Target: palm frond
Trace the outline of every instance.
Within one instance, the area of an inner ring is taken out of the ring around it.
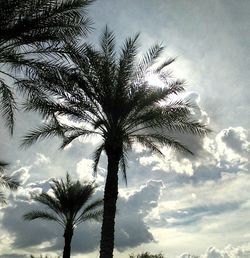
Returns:
[[[88,220],[95,220],[100,221],[101,217],[103,213],[103,210],[99,208],[102,206],[103,206],[103,200],[97,200],[93,202],[85,207],[81,213],[77,218],[75,221],[76,225]]]
[[[125,87],[133,75],[134,72],[135,58],[137,54],[139,34],[135,34],[134,38],[129,38],[126,40],[124,45],[121,51],[118,67],[117,84],[119,90],[121,91],[122,89],[122,84],[124,89],[124,85]]]
[[[82,214],[90,212],[96,210],[94,209],[98,209],[103,206],[103,200],[99,199],[97,200],[92,202],[85,207],[84,208],[83,212],[82,213]]]
[[[122,156],[119,163],[121,172],[122,172],[122,175],[126,185],[126,187],[128,183],[127,180],[127,157],[126,150],[123,150]]]
[[[12,135],[13,133],[13,132],[15,117],[14,119],[15,112],[17,109],[17,104],[13,93],[8,85],[4,83],[4,81],[0,79],[0,105],[1,111],[0,111],[2,115],[5,120],[6,125],[9,129],[11,133]]]
[[[0,186],[6,187],[7,188],[11,190],[17,190],[18,186],[19,188],[20,183],[14,178],[10,176],[5,175],[1,173],[0,174]]]
[[[3,204],[7,204],[6,196],[5,196],[3,192],[0,191],[0,203]]]
[[[95,151],[93,155],[93,167],[94,175],[96,176],[98,164],[101,156],[102,151],[103,153],[104,148],[104,144],[102,144],[98,146]]]
[[[79,218],[76,223],[76,225],[77,225],[86,221],[102,222],[100,221],[102,221],[103,211],[104,210],[96,210],[98,211],[90,212],[86,213],[79,217]]]
[[[139,72],[138,76],[145,76],[145,72],[153,65],[154,65],[157,60],[164,50],[164,46],[157,44],[155,44],[155,45],[151,47],[147,53],[143,56],[142,60],[138,63]]]
[[[61,211],[61,206],[54,197],[51,196],[46,193],[45,194],[44,192],[39,195],[32,196],[32,199],[42,204],[47,206],[48,207],[57,214],[59,214]]]
[[[164,62],[159,65],[155,71],[157,73],[159,73],[165,68],[174,62],[175,62],[176,58],[168,58],[168,59],[164,61]]]
[[[68,126],[70,127],[65,128],[65,136],[63,137],[63,141],[60,147],[62,149],[64,148],[72,142],[72,141],[81,136],[82,137],[89,137],[91,135],[98,135],[98,132],[93,131],[80,128],[72,127]]]
[[[0,159],[0,173],[4,172],[4,171],[9,165],[10,164],[4,161],[1,161]]]
[[[56,136],[63,137],[64,137],[64,127],[55,121],[52,121],[51,124],[45,124],[35,128],[35,129],[29,131],[23,138],[20,147],[23,148],[27,147],[31,145],[39,140],[40,140]]]
[[[115,37],[113,32],[109,30],[108,26],[106,26],[101,37],[100,43],[102,51],[105,57],[110,58],[114,58],[115,56]]]
[[[147,144],[149,145],[148,149],[154,142],[153,148],[150,149],[153,151],[161,155],[163,155],[161,151],[159,153],[159,147],[167,146],[172,148],[180,152],[193,155],[194,154],[188,147],[181,143],[171,136],[165,135],[162,133],[152,133],[154,134],[136,135],[134,136],[135,138],[136,139],[143,144],[143,141],[145,145],[147,148]],[[156,144],[160,145],[157,148]],[[155,150],[154,148],[155,146],[156,148]]]
[[[36,211],[32,211],[24,214],[23,217],[24,219],[29,221],[37,219],[40,219],[48,221],[54,221],[58,223],[62,226],[64,226],[63,223],[58,217],[51,213],[39,210],[34,210]]]
[[[3,161],[0,161],[0,185],[1,189],[3,187],[12,190],[17,190],[20,184],[14,177],[8,176],[5,173],[5,171],[9,164]],[[6,198],[3,192],[0,192],[0,201],[2,204],[6,204],[7,202]]]
[[[50,257],[52,256],[47,255],[43,256],[43,255],[38,256],[30,255],[30,258],[60,258],[60,256]]]

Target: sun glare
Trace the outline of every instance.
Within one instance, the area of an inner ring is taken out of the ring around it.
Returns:
[[[150,72],[147,73],[145,78],[149,85],[152,86],[159,87],[163,87],[161,88],[165,87],[165,85],[162,80],[161,80],[157,74]]]

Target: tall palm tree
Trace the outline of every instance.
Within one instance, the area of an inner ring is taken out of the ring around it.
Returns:
[[[87,16],[86,9],[93,0],[1,0],[0,3],[0,95],[0,107],[1,113],[6,122],[6,126],[13,132],[14,118],[14,113],[17,107],[16,98],[12,88],[7,80],[18,81],[16,74],[20,69],[25,72],[30,73],[35,70],[31,67],[38,66],[41,68],[45,65],[53,65],[51,58],[55,58],[56,54],[62,53],[62,41],[72,41],[77,36],[82,35],[86,35],[90,29],[90,20]]]
[[[98,200],[91,202],[89,202],[93,195],[96,187],[92,184],[81,184],[79,181],[73,182],[68,173],[65,181],[61,180],[54,180],[51,188],[53,191],[53,196],[44,192],[41,194],[33,197],[34,200],[46,206],[46,211],[40,210],[35,210],[25,214],[24,217],[25,220],[30,220],[41,219],[49,221],[54,221],[64,228],[64,235],[65,243],[63,253],[63,258],[69,258],[71,251],[71,243],[75,227],[82,223],[86,221],[95,220],[100,220],[102,213],[100,206],[102,206],[102,200]]]
[[[5,174],[5,170],[8,165],[9,164],[2,161],[0,161],[0,187],[4,187],[11,190],[16,190],[19,186],[19,182],[17,180],[10,176],[8,176]],[[5,204],[6,204],[6,199],[5,195],[1,192],[0,193],[0,203]]]
[[[61,71],[57,72],[52,70],[42,71],[32,81],[23,81],[23,87],[32,97],[26,102],[26,111],[38,111],[48,119],[46,123],[30,131],[24,138],[23,145],[28,146],[40,139],[58,135],[63,138],[62,149],[78,137],[100,136],[101,142],[94,154],[94,171],[96,172],[101,153],[105,152],[108,160],[106,180],[104,194],[104,209],[100,250],[100,258],[109,258],[113,257],[116,204],[118,193],[118,177],[119,165],[126,181],[126,158],[134,143],[139,143],[153,152],[163,155],[160,147],[168,146],[185,153],[193,153],[174,135],[185,134],[204,136],[210,131],[205,125],[192,117],[193,105],[188,100],[171,98],[184,91],[184,82],[180,80],[169,79],[169,73],[165,68],[175,60],[170,58],[158,65],[157,60],[164,50],[163,46],[156,44],[137,62],[138,46],[138,35],[127,39],[119,54],[115,52],[115,35],[106,28],[101,37],[99,49],[95,49],[92,45],[86,44],[78,48],[73,48],[69,51],[73,65],[71,73]],[[158,87],[150,84],[151,80],[146,80],[149,74],[157,75],[161,80],[164,87]],[[66,117],[75,123],[70,124],[61,119],[61,117]],[[31,94],[35,88],[36,95]]]

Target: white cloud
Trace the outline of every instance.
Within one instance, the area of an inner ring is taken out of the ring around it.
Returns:
[[[27,182],[27,181],[30,177],[30,175],[29,171],[31,167],[31,166],[27,167],[22,167],[19,169],[15,171],[10,175],[15,178],[21,185]]]
[[[46,165],[50,163],[50,159],[43,154],[41,153],[36,153],[36,157],[34,163],[34,164],[38,166],[42,165]]]
[[[99,166],[98,167],[98,171],[96,175],[97,176],[94,176],[93,171],[93,160],[84,158],[76,164],[76,172],[78,176],[81,181],[88,181],[93,182],[95,181],[98,185],[102,185],[104,182],[104,178],[105,170]]]
[[[219,136],[221,139],[226,145],[226,146],[230,148],[235,152],[242,155],[243,154],[249,154],[250,150],[250,141],[249,134],[247,130],[241,127],[234,127],[236,128],[231,127],[226,129],[225,129],[220,132]]]
[[[250,243],[242,245],[236,247],[229,245],[227,246],[223,249],[218,249],[214,247],[209,247],[205,253],[201,255],[201,258],[249,258],[250,256]]]

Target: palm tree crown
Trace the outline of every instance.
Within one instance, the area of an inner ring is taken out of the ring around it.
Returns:
[[[9,164],[2,161],[0,161],[0,186],[12,190],[17,190],[17,189],[19,186],[19,182],[17,180],[10,176],[8,176],[5,174],[5,170],[8,165]],[[0,202],[5,204],[6,203],[6,199],[4,194],[1,191],[0,194]]]
[[[193,105],[190,101],[183,99],[176,99],[171,96],[184,92],[184,81],[170,79],[166,67],[172,63],[175,59],[168,59],[158,65],[157,60],[164,50],[163,46],[155,44],[138,62],[137,58],[138,50],[138,34],[133,38],[128,38],[119,53],[115,52],[115,35],[106,28],[101,38],[99,49],[95,49],[91,44],[85,44],[80,47],[68,46],[68,50],[73,66],[70,72],[50,69],[38,72],[37,77],[29,81],[23,81],[22,87],[30,97],[26,104],[26,111],[38,111],[48,119],[46,123],[30,131],[24,138],[23,145],[30,145],[40,139],[57,135],[63,138],[62,148],[68,145],[76,138],[96,135],[103,139],[94,154],[94,168],[96,172],[101,153],[105,150],[108,160],[108,164],[104,198],[104,209],[100,258],[111,258],[114,242],[114,222],[118,192],[118,179],[117,174],[120,167],[126,180],[126,155],[131,149],[134,143],[139,143],[151,150],[162,155],[161,146],[168,146],[182,152],[193,153],[181,141],[173,137],[173,135],[188,134],[203,136],[210,131],[205,125],[192,117]],[[150,84],[146,77],[148,73],[156,74],[161,80],[165,87],[158,87]],[[63,122],[62,117],[66,117],[75,123],[72,124]]]
[[[28,111],[37,111],[46,117],[50,118],[47,123],[31,131],[24,137],[23,146],[29,146],[39,139],[57,135],[63,137],[62,149],[75,139],[81,136],[87,137],[93,135],[100,136],[103,140],[95,153],[95,171],[102,151],[120,148],[119,152],[121,164],[125,161],[126,155],[134,143],[138,142],[152,151],[161,154],[160,146],[169,146],[184,152],[192,153],[186,146],[172,136],[172,133],[182,133],[202,136],[208,133],[209,129],[203,124],[191,118],[194,105],[188,100],[182,99],[172,100],[171,96],[176,95],[184,91],[184,81],[178,80],[169,80],[168,72],[163,70],[175,60],[168,59],[150,72],[157,74],[166,87],[162,88],[150,85],[145,76],[165,48],[159,45],[153,46],[140,62],[136,64],[138,34],[133,38],[128,38],[118,58],[115,52],[114,35],[106,28],[101,39],[101,50],[94,49],[91,45],[85,44],[80,48],[71,48],[69,52],[75,67],[71,71],[56,73],[55,70],[40,71],[37,77],[31,80],[23,81],[22,88],[31,96],[24,107]],[[71,121],[77,121],[74,126],[63,123],[59,118],[66,115]],[[36,95],[32,94],[34,90]]]
[[[86,7],[94,0],[15,0],[0,0],[0,12],[1,16],[0,25],[0,88],[1,110],[2,115],[5,119],[7,127],[12,131],[14,122],[14,112],[17,107],[14,93],[6,79],[17,81],[16,75],[13,71],[17,72],[20,70],[31,73],[33,71],[32,66],[39,66],[41,67],[45,64],[41,60],[41,58],[48,61],[48,57],[50,58],[61,52],[61,46],[64,40],[71,41],[78,35],[86,35],[90,28],[90,20],[86,15]]]
[[[90,203],[90,200],[94,193],[96,186],[92,184],[81,184],[79,181],[73,182],[68,174],[65,181],[61,180],[53,180],[53,184],[51,184],[53,195],[44,192],[39,195],[33,196],[33,200],[34,200],[48,207],[47,211],[40,210],[36,210],[29,212],[24,215],[24,219],[29,220],[41,219],[49,221],[54,221],[64,228],[64,232],[65,244],[64,253],[64,257],[69,257],[70,253],[70,245],[73,234],[74,228],[80,224],[86,221],[93,220],[100,220],[102,213],[101,207],[102,205],[102,200],[97,200]]]

